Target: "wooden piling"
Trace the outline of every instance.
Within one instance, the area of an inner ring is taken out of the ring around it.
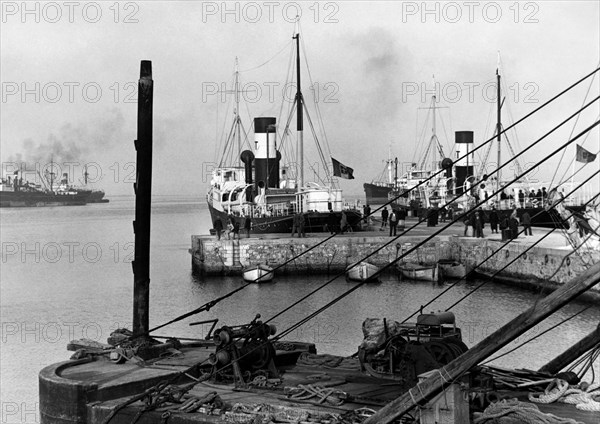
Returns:
[[[149,328],[150,242],[151,204],[152,156],[152,127],[153,105],[153,85],[151,61],[141,61],[140,70],[140,77],[138,85],[138,109],[137,138],[135,146],[137,152],[136,161],[136,180],[134,187],[136,198],[135,220],[133,224],[135,236],[135,243],[134,260],[132,264],[134,275],[133,322],[132,326],[134,334],[142,334],[147,332]]]

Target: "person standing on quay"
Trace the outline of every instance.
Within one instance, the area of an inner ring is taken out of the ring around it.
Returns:
[[[389,215],[389,213],[386,206],[385,208],[385,205],[381,213],[382,222],[381,226],[381,230],[382,230],[387,226],[387,222]]]
[[[521,222],[524,228],[524,235],[526,236],[528,235],[532,236],[531,222],[531,218],[528,212],[526,210],[521,216]]]
[[[220,218],[218,216],[214,222],[213,227],[217,236],[217,240],[220,240],[221,237],[221,233],[223,229],[223,224]]]
[[[512,239],[518,238],[518,232],[519,234],[518,227],[518,223],[519,223],[517,219],[516,214],[512,214],[508,220],[508,227],[510,230]]]
[[[305,230],[305,215],[304,213],[300,213],[299,216],[299,236],[302,237],[306,237]]]
[[[247,238],[249,238],[252,225],[251,219],[249,215],[246,215],[244,223],[244,229],[246,230]]]
[[[443,205],[439,210],[439,218],[442,223],[446,222],[447,215],[447,211],[448,211],[445,205]]]
[[[495,207],[493,207],[490,213],[489,218],[491,230],[492,233],[498,233],[499,216]]]
[[[404,230],[405,229],[405,225],[406,215],[407,213],[405,209],[403,208],[399,208],[396,212],[397,217],[398,221],[398,226],[400,230]]]
[[[471,219],[468,213],[465,213],[463,217],[464,229],[464,237],[467,237],[469,232],[469,228],[471,224]]]
[[[524,207],[525,195],[523,191],[521,190],[519,190],[518,195],[518,197],[520,208],[522,208]]]
[[[294,235],[297,231],[299,236],[300,236],[299,231],[299,226],[298,213],[297,213],[293,215],[292,222],[292,228],[291,237],[294,237]]]
[[[484,237],[483,232],[484,220],[483,215],[480,211],[476,211],[475,214],[474,225],[475,223],[475,236],[478,238],[482,238]]]
[[[371,221],[370,215],[371,213],[371,209],[369,204],[366,204],[364,208],[364,215],[365,223],[368,225],[370,225]]]
[[[330,209],[327,224],[330,234],[334,234],[336,232],[337,218],[334,213],[332,209]]]
[[[397,229],[398,217],[395,210],[392,210],[389,220],[390,230],[390,236],[396,236]]]
[[[342,210],[340,224],[341,234],[344,234],[344,232],[346,229],[348,225],[347,216],[344,210],[343,212]]]

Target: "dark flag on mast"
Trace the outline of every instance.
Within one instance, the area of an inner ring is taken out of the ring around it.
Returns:
[[[593,162],[596,158],[597,155],[590,152],[584,148],[577,144],[576,145],[576,161],[584,163],[588,163]]]
[[[354,179],[353,173],[353,169],[342,164],[338,161],[332,157],[333,171],[333,175],[336,176],[347,179]]]

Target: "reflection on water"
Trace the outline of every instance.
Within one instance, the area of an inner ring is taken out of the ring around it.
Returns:
[[[131,327],[132,305],[133,197],[112,198],[110,203],[82,206],[15,209],[0,209],[2,250],[2,265],[0,273],[2,334],[1,352],[1,399],[5,402],[35,406],[37,401],[37,374],[45,365],[68,359],[66,344],[71,340],[85,337],[105,342],[110,332],[119,327]],[[206,233],[211,223],[205,205],[196,199],[163,197],[153,199],[151,263],[151,326],[156,326],[231,291],[242,284],[240,277],[212,278],[203,281],[191,274],[190,235]],[[316,343],[320,353],[353,354],[362,339],[361,324],[366,317],[384,317],[401,322],[448,286],[402,281],[388,274],[381,283],[364,286],[291,333],[287,338]],[[215,306],[210,311],[159,330],[158,334],[185,337],[204,337],[209,327],[189,326],[190,322],[219,317],[219,325],[247,323],[259,312],[264,319],[269,319],[329,280],[321,276],[276,277],[275,283],[250,286]],[[490,283],[484,286],[453,309],[467,345],[473,345],[534,303],[539,294]],[[497,361],[498,365],[537,368],[592,330],[598,323],[600,307],[594,306],[572,320],[513,353]],[[274,320],[280,332],[346,291],[352,285],[342,277],[335,280],[318,292]],[[479,281],[460,284],[433,304],[425,308],[426,312],[445,309],[476,286]],[[587,305],[572,303],[519,339],[523,341],[574,314]]]

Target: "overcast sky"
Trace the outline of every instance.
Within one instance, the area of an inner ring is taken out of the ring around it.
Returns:
[[[454,131],[473,130],[478,144],[492,136],[495,109],[494,81],[499,51],[506,90],[503,117],[506,126],[598,67],[600,47],[600,1],[503,2],[193,2],[2,2],[1,47],[1,157],[4,171],[16,161],[26,161],[31,169],[37,161],[42,169],[52,157],[79,178],[88,162],[90,174],[101,172],[102,179],[95,185],[112,194],[132,194],[137,84],[141,60],[152,60],[154,84],[154,193],[204,196],[225,120],[231,120],[230,95],[214,93],[231,82],[235,57],[239,59],[245,102],[241,109],[247,127],[254,116],[279,116],[288,67],[295,17],[300,14],[301,35],[310,69],[310,78],[305,68],[301,86],[309,103],[316,92],[332,156],[354,169],[355,180],[342,182],[342,187],[353,196],[362,195],[362,184],[376,178],[383,170],[389,147],[402,164],[419,160],[426,109],[436,86],[440,109],[437,132],[447,152],[452,144]],[[589,79],[549,108],[518,126],[510,140],[517,151],[524,148],[581,106],[587,95],[599,95],[598,77],[590,85]],[[532,163],[596,120],[600,110],[598,102],[574,124],[568,125],[544,141],[544,147],[527,156],[523,163]],[[559,156],[536,171],[534,177],[548,182],[559,165]],[[583,144],[590,152],[598,153],[599,133],[596,127]],[[561,179],[575,152],[574,145],[565,153],[557,179]],[[576,177],[581,179],[599,167],[600,158]]]

